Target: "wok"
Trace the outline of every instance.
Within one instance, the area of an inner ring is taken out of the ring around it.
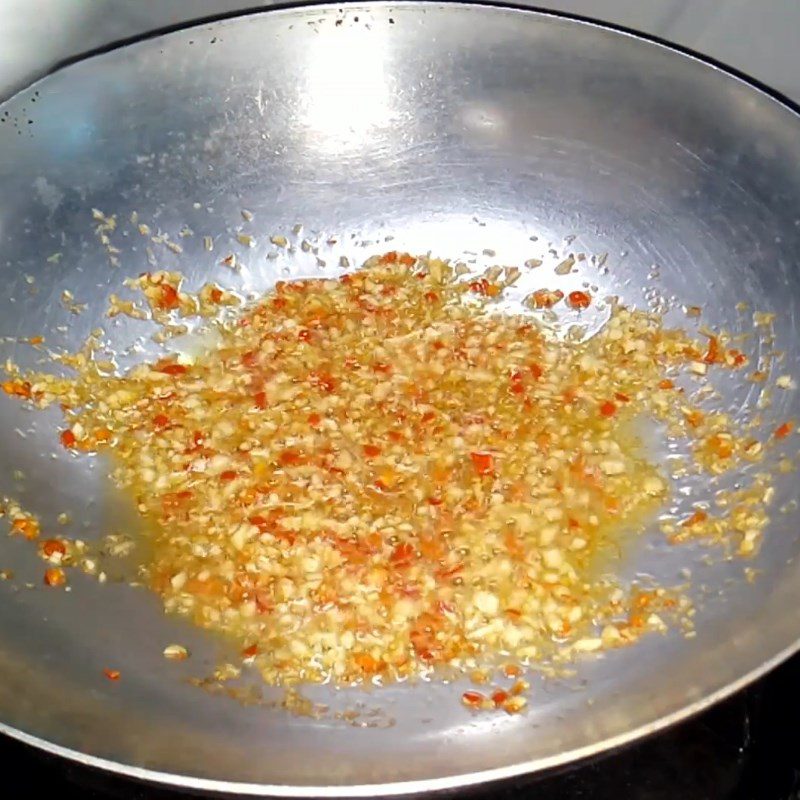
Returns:
[[[103,319],[107,296],[127,277],[158,265],[183,270],[193,284],[209,276],[261,292],[279,277],[335,273],[342,255],[355,263],[377,250],[400,249],[509,265],[553,252],[607,253],[608,270],[592,273],[600,290],[641,306],[659,296],[703,306],[705,323],[742,332],[750,323],[732,310],[739,301],[777,314],[776,335],[786,372],[797,366],[800,347],[796,320],[800,291],[800,117],[784,101],[717,66],[670,47],[591,23],[506,7],[404,2],[282,9],[203,24],[93,55],[43,79],[0,106],[0,326],[3,354],[30,366],[38,356],[16,339],[44,334],[53,346],[76,346],[99,324],[125,366],[155,349],[139,321]],[[0,538],[0,568],[14,570],[14,580],[0,581],[0,730],[47,750],[116,772],[187,787],[244,793],[300,796],[389,794],[449,788],[540,770],[606,750],[674,723],[750,682],[796,650],[800,633],[800,538],[794,474],[779,476],[770,529],[758,556],[746,563],[697,546],[669,546],[655,527],[614,568],[622,577],[648,576],[674,586],[691,570],[698,635],[687,639],[678,630],[577,664],[573,675],[534,682],[529,712],[518,716],[473,716],[457,702],[466,684],[433,682],[375,690],[316,688],[308,693],[332,709],[319,720],[264,707],[279,695],[266,689],[263,703],[246,705],[201,691],[187,683],[225,657],[227,645],[162,614],[157,598],[139,588],[77,576],[68,594],[41,588],[41,564],[28,542]],[[75,519],[67,533],[89,539],[137,524],[124,500],[108,489],[103,462],[72,458],[55,446],[58,413],[33,414],[6,397],[1,402],[0,494],[15,495],[52,530],[61,511]],[[291,234],[298,223],[320,253],[274,254],[269,233]],[[800,416],[797,392],[776,392],[764,414],[777,420]],[[758,402],[758,386],[727,387],[726,403],[734,414]],[[254,249],[236,242],[242,208],[253,213]],[[189,645],[193,658],[174,664],[160,655],[171,641]],[[117,216],[109,251],[91,209]],[[138,232],[141,222],[179,245],[180,254]],[[222,275],[219,259],[236,251],[243,270]],[[75,316],[60,302],[66,289],[87,309]],[[708,488],[699,479],[688,502],[707,498]],[[105,667],[121,670],[118,683],[101,678]],[[752,583],[743,578],[744,566],[761,573]]]

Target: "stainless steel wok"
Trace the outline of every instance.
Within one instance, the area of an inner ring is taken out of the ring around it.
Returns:
[[[0,333],[13,338],[45,334],[52,345],[75,345],[100,324],[126,364],[154,348],[141,322],[103,320],[106,298],[125,278],[157,264],[261,291],[286,274],[335,273],[341,255],[353,262],[388,247],[455,257],[476,252],[478,262],[512,264],[553,250],[608,254],[608,274],[592,274],[601,289],[643,306],[658,294],[703,306],[707,324],[745,330],[736,302],[778,313],[777,338],[787,373],[798,367],[800,284],[800,119],[794,110],[735,75],[662,45],[595,25],[512,8],[406,2],[286,9],[206,24],[110,51],[64,68],[0,106]],[[690,568],[698,610],[694,640],[673,632],[577,665],[575,676],[535,682],[529,713],[517,717],[473,716],[457,702],[464,685],[425,684],[372,691],[316,689],[309,694],[332,707],[319,721],[204,693],[185,680],[209,673],[226,646],[162,614],[157,599],[141,589],[75,577],[69,594],[41,588],[42,565],[26,541],[0,537],[0,569],[14,569],[14,579],[0,582],[0,730],[46,749],[114,771],[185,786],[272,795],[359,795],[445,789],[542,769],[605,750],[674,723],[752,680],[795,650],[800,636],[800,513],[789,502],[798,494],[794,473],[780,477],[771,526],[760,555],[748,564],[691,546],[669,547],[655,529],[618,565],[622,576],[650,575],[671,586]],[[1,400],[0,493],[19,497],[53,529],[62,510],[76,520],[66,532],[89,539],[135,523],[124,502],[108,490],[103,463],[70,458],[54,448],[57,414],[33,414],[7,398]],[[290,233],[299,222],[320,253],[274,254],[269,233]],[[800,415],[797,392],[776,392],[765,414],[778,420]],[[118,219],[109,250],[94,230],[93,207]],[[166,232],[182,254],[143,237],[129,218],[134,210],[155,235]],[[178,665],[160,655],[169,642],[188,644],[194,656]],[[758,388],[728,391],[733,412],[757,402]],[[8,339],[1,353],[31,365],[32,351]],[[74,316],[60,302],[65,288],[88,309]],[[224,272],[218,261],[230,252],[239,254],[242,273]],[[256,236],[256,248],[246,249],[234,237],[244,226]],[[119,683],[102,679],[105,667],[122,670]],[[745,565],[761,573],[752,585],[742,577]],[[213,253],[203,247],[203,236],[214,237]],[[336,712],[359,709],[355,722]]]

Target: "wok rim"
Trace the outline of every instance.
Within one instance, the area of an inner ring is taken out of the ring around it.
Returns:
[[[120,778],[182,790],[193,790],[216,795],[229,795],[298,798],[319,797],[330,798],[403,796],[425,793],[439,793],[506,781],[526,775],[545,777],[546,773],[618,750],[688,719],[733,695],[759,679],[800,651],[800,636],[757,667],[716,690],[652,721],[599,741],[545,757],[539,757],[507,766],[434,778],[362,784],[300,785],[242,782],[185,775],[123,763],[59,745],[0,721],[0,734],[47,753]],[[767,97],[793,114],[800,123],[800,104],[774,88],[721,61],[658,36],[584,15],[498,0],[377,0],[288,0],[267,6],[258,5],[224,13],[205,16],[117,40],[58,61],[46,69],[31,76],[0,100],[0,109],[19,94],[32,88],[53,74],[73,65],[149,40],[223,21],[308,8],[345,9],[351,5],[393,9],[415,7],[476,9],[509,11],[537,17],[563,20],[641,41],[695,62],[700,66],[720,73]]]

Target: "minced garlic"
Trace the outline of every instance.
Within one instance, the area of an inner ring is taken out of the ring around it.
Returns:
[[[510,268],[465,281],[447,262],[392,252],[339,279],[281,282],[257,303],[219,325],[215,345],[193,358],[169,356],[119,375],[95,368],[90,351],[61,360],[77,369],[75,379],[14,371],[2,386],[6,393],[42,406],[60,402],[68,423],[60,438],[64,447],[82,452],[107,451],[113,460],[113,481],[132,493],[153,537],[144,574],[167,608],[239,640],[245,663],[255,662],[269,683],[332,680],[337,683],[413,677],[447,665],[475,674],[499,659],[526,663],[558,650],[580,654],[630,643],[646,630],[660,631],[676,601],[661,589],[625,596],[618,587],[594,577],[595,556],[603,543],[649,519],[669,494],[669,481],[647,458],[632,433],[633,420],[647,413],[696,443],[698,462],[715,474],[751,457],[755,445],[734,437],[725,419],[694,407],[672,380],[681,370],[703,379],[712,366],[736,370],[748,360],[711,333],[706,346],[662,325],[660,317],[615,305],[606,326],[585,343],[551,341],[527,316],[496,313],[494,303],[520,273]],[[145,273],[127,285],[142,292],[153,317],[166,326],[177,316],[210,316],[240,299],[212,283],[195,295],[183,291],[179,272]],[[752,553],[766,523],[762,486],[741,495],[724,522],[703,510],[666,527],[674,541],[701,535],[716,536],[725,525],[739,535],[739,554]],[[521,711],[526,700],[498,690],[491,696],[467,691],[464,705]],[[30,538],[38,536],[38,520],[5,503],[13,525]],[[561,291],[541,288],[526,299],[533,309],[549,309],[565,298]],[[564,304],[578,313],[594,302],[589,292],[573,291]],[[46,559],[60,564],[61,547],[51,543]],[[183,646],[169,645],[165,657],[185,658]],[[786,422],[772,433],[779,440],[793,431]],[[117,299],[109,313],[133,313]],[[571,271],[575,260],[567,259],[555,272]],[[285,236],[271,236],[271,243],[285,248]],[[52,586],[62,579],[51,567]]]

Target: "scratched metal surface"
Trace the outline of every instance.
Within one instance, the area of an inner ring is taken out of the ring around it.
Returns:
[[[46,335],[54,345],[75,346],[98,324],[113,347],[134,360],[154,348],[140,322],[102,320],[107,297],[123,279],[149,268],[144,240],[127,221],[131,212],[184,247],[180,255],[158,248],[159,265],[181,269],[195,286],[212,274],[221,281],[220,252],[237,251],[242,260],[241,289],[263,290],[280,276],[333,272],[341,254],[355,263],[393,237],[392,247],[452,256],[492,248],[499,263],[517,263],[553,248],[609,254],[608,273],[591,275],[600,288],[638,305],[673,296],[704,306],[708,324],[741,329],[730,309],[741,299],[779,313],[778,338],[789,368],[796,365],[800,242],[800,121],[794,112],[722,71],[641,39],[537,13],[452,5],[402,3],[276,11],[188,29],[78,63],[49,77],[0,106],[0,275],[0,335]],[[456,702],[463,685],[426,684],[373,691],[316,689],[310,694],[340,710],[363,706],[367,728],[329,716],[315,721],[204,694],[181,680],[213,667],[226,646],[163,615],[155,598],[140,590],[76,578],[68,595],[40,590],[41,564],[24,541],[0,538],[0,568],[13,568],[17,577],[0,585],[0,729],[53,750],[115,770],[178,784],[265,794],[359,795],[452,787],[553,766],[655,730],[723,695],[794,649],[800,633],[797,512],[775,516],[762,552],[752,565],[764,573],[753,586],[742,579],[742,564],[719,559],[707,566],[699,549],[666,547],[655,529],[618,566],[622,576],[651,575],[671,585],[685,566],[695,570],[698,636],[692,641],[673,633],[579,664],[575,678],[535,683],[530,713],[516,717],[473,717]],[[1,398],[0,494],[16,495],[51,525],[62,510],[78,520],[71,533],[91,538],[132,523],[128,508],[107,489],[102,462],[71,458],[54,448],[57,414],[33,414]],[[267,233],[289,232],[298,221],[320,244],[325,268],[305,254],[268,259]],[[92,207],[121,220],[111,240],[121,251],[116,269],[93,232]],[[254,212],[258,246],[247,251],[234,241],[244,207]],[[765,413],[779,421],[800,412],[796,392],[783,392]],[[728,404],[733,413],[749,413],[757,395],[728,385]],[[160,650],[172,640],[188,644],[194,657],[181,665],[164,661]],[[64,288],[89,307],[75,318],[60,306]],[[778,481],[776,508],[796,495],[794,476]],[[126,678],[117,685],[97,678],[104,666],[121,667]],[[28,350],[7,343],[1,355],[29,360]],[[203,250],[203,235],[215,237],[215,253]],[[691,500],[702,499],[708,488],[698,481]],[[196,235],[179,239],[183,225]]]

